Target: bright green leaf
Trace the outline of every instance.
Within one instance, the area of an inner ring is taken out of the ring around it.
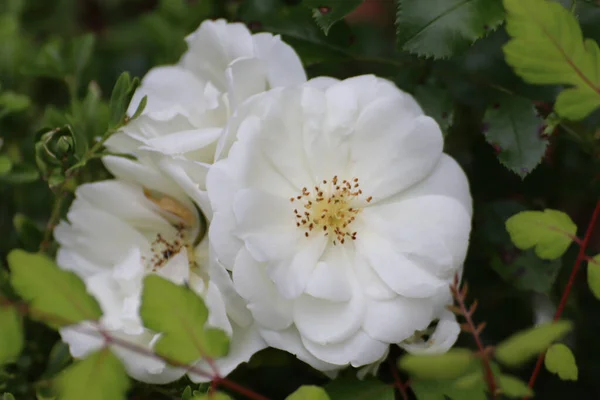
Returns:
[[[533,396],[533,391],[528,387],[526,383],[515,377],[511,375],[502,374],[496,377],[503,394],[508,397],[512,398],[529,397]]]
[[[129,387],[129,379],[125,369],[119,359],[106,348],[90,355],[83,360],[77,362],[62,372],[55,380],[55,386],[61,400],[113,400],[126,399],[126,393]]]
[[[360,380],[355,378],[348,378],[347,377],[333,380],[324,387],[331,400],[361,400],[365,399],[374,400],[395,400],[393,387],[377,380],[371,379]]]
[[[551,346],[546,353],[544,362],[547,370],[558,375],[561,380],[571,380],[576,381],[578,378],[578,368],[573,354],[569,348],[566,345],[558,343]]]
[[[330,398],[326,391],[322,388],[317,386],[310,386],[302,386],[293,393],[286,398],[286,400],[330,400]]]
[[[600,106],[600,50],[597,43],[590,39],[584,40],[579,23],[574,15],[558,3],[545,0],[504,0],[507,13],[507,30],[512,38],[503,48],[507,61],[522,78],[528,82],[536,84],[565,84],[573,86],[561,92],[556,101],[555,108],[557,113],[563,117],[574,120],[581,120]]]
[[[362,0],[304,0],[302,4],[312,9],[313,17],[318,25],[324,32],[327,35],[330,29],[333,25],[355,9],[364,1]]]
[[[4,175],[8,173],[9,173],[12,168],[12,162],[10,158],[6,156],[0,156],[0,175]]]
[[[409,354],[402,357],[398,363],[399,367],[407,371],[414,377],[420,379],[430,379],[437,380],[453,379],[458,377],[465,373],[473,364],[476,359],[471,351],[467,349],[453,349],[443,354],[421,355],[415,355]]]
[[[600,299],[600,255],[597,255],[592,259],[593,261],[588,262],[588,268],[587,275],[588,285],[590,289],[596,298]]]
[[[15,400],[15,397],[10,393],[4,393],[2,396],[2,400]]]
[[[110,111],[110,127],[114,128],[120,126],[124,121],[129,104],[133,95],[139,84],[139,78],[131,78],[128,72],[124,72],[119,77],[113,89],[111,96],[109,105]]]
[[[504,16],[501,0],[432,0],[428,1],[416,0],[398,0],[398,9],[396,22],[398,45],[401,49],[424,56],[438,58],[446,58],[466,50],[473,42],[482,37],[501,23]]]
[[[572,329],[572,324],[568,321],[558,321],[553,323],[545,323],[515,334],[502,342],[497,346],[495,354],[497,360],[508,366],[518,366],[526,362],[533,357],[544,351],[555,341],[560,339]]]
[[[517,96],[504,95],[498,98],[494,104],[487,109],[483,120],[484,124],[483,128],[485,138],[494,148],[497,153],[497,157],[501,164],[522,178],[529,174],[541,161],[545,153],[548,141],[540,136],[539,131],[543,123],[542,119],[537,116],[536,111],[531,101]]]
[[[189,287],[177,285],[156,275],[150,275],[145,278],[140,313],[145,326],[157,332],[163,333],[155,347],[156,352],[183,363],[190,363],[206,356],[215,358],[226,355],[228,351],[228,338],[224,331],[204,326],[208,318],[208,310],[203,300]]]
[[[190,386],[188,384],[182,393],[181,398],[181,400],[192,400],[192,390]]]
[[[506,222],[506,228],[510,235],[511,239],[516,246],[522,250],[531,248],[535,246],[535,252],[537,256],[543,259],[555,259],[560,257],[564,254],[571,243],[572,239],[576,235],[577,227],[571,219],[566,213],[560,211],[549,209],[542,211],[524,211],[510,217]]]
[[[7,258],[11,272],[11,284],[18,294],[25,300],[30,303],[31,311],[30,316],[43,322],[55,328],[80,322],[86,320],[97,320],[102,314],[100,307],[95,299],[87,293],[84,283],[74,273],[62,270],[48,257],[39,253],[28,253],[20,249],[15,249],[9,253]]]
[[[21,352],[24,344],[23,329],[21,319],[14,307],[0,305],[0,366],[7,363],[14,362]]]

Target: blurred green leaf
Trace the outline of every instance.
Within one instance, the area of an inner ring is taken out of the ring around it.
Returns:
[[[59,396],[60,400],[113,400],[126,399],[126,393],[129,387],[129,379],[125,369],[122,364],[116,356],[112,354],[107,347],[90,355],[83,360],[77,362],[62,372],[56,379],[54,383]]]
[[[15,400],[15,397],[10,393],[4,393],[2,397],[2,400]]]
[[[306,0],[301,3],[312,10],[313,16],[317,24],[323,31],[327,35],[330,29],[333,25],[355,9],[364,1],[362,0]]]
[[[30,317],[45,323],[51,327],[56,328],[80,322],[86,320],[97,320],[102,314],[100,307],[95,299],[87,293],[84,283],[74,273],[62,270],[48,257],[39,253],[28,253],[20,249],[15,249],[8,254],[8,262],[11,272],[11,283],[16,292],[30,305]]]
[[[574,15],[558,3],[544,0],[504,0],[507,13],[507,31],[513,38],[503,47],[507,62],[514,68],[515,72],[528,82],[538,84],[567,84],[573,87],[561,92],[556,100],[555,109],[558,114],[567,119],[578,120],[582,119],[600,106],[600,75],[597,70],[600,63],[600,50],[597,43],[590,39],[584,40],[579,24]]]
[[[398,0],[398,8],[396,21],[397,27],[397,39],[399,48],[423,56],[437,58],[446,58],[466,50],[473,42],[482,37],[489,31],[500,25],[504,17],[504,12],[501,0],[435,0],[431,1],[411,0]]]
[[[209,394],[205,394],[195,395],[190,399],[192,400],[232,400],[232,398],[226,394],[222,392],[216,392]]]
[[[544,361],[545,366],[548,371],[558,375],[561,380],[568,380],[577,381],[578,377],[578,368],[573,354],[569,348],[563,344],[559,343],[558,344],[554,344],[547,350]]]
[[[181,400],[191,400],[192,398],[192,390],[190,386],[188,384],[182,393],[181,398]]]
[[[545,294],[551,290],[561,268],[562,264],[561,259],[549,260],[543,260],[536,256],[533,251],[525,251],[517,254],[515,258],[509,257],[507,261],[503,262],[502,258],[498,256],[492,257],[491,266],[507,283],[520,290],[529,290]]]
[[[66,367],[72,360],[71,353],[70,355],[69,347],[66,343],[61,341],[57,341],[52,348],[48,357],[47,365],[44,371],[44,376],[48,377],[52,377],[56,375]]]
[[[24,163],[20,163],[18,164],[14,164],[9,172],[4,174],[0,174],[0,182],[4,182],[15,185],[20,184],[25,184],[37,181],[39,178],[39,174],[37,169],[32,165]]]
[[[145,278],[140,313],[145,326],[153,331],[163,333],[154,348],[157,353],[184,363],[189,363],[205,357],[219,357],[227,354],[229,347],[229,340],[225,332],[214,328],[204,327],[208,317],[208,311],[203,300],[190,288],[186,286],[179,286],[156,275],[150,275]]]
[[[486,390],[487,386],[483,378],[483,376],[480,372],[471,374],[459,380],[417,380],[411,383],[411,388],[415,393],[417,400],[445,400],[449,399],[456,400],[487,400]],[[464,384],[465,378],[469,378],[468,384]]]
[[[538,257],[549,260],[559,258],[564,254],[576,235],[577,227],[571,219],[566,213],[560,211],[549,209],[542,211],[524,211],[512,216],[506,222],[506,228],[510,235],[511,239],[516,246],[522,250],[531,248],[535,246],[535,252]]]
[[[451,98],[448,91],[436,86],[427,84],[417,86],[414,96],[423,109],[425,114],[435,119],[440,126],[440,127],[445,136],[449,128],[452,124],[454,116],[452,99]]]
[[[14,362],[20,354],[24,345],[24,336],[21,318],[14,307],[0,304],[0,366],[9,363]]]
[[[13,113],[17,113],[23,111],[27,109],[31,106],[31,101],[29,97],[25,95],[9,91],[0,93],[0,118],[6,115]]]
[[[18,236],[25,249],[32,251],[37,249],[43,239],[43,232],[32,219],[21,213],[18,213],[13,216],[13,225]]]
[[[83,71],[89,63],[93,53],[95,44],[95,36],[92,34],[86,34],[72,40],[71,46],[71,50],[69,64],[69,68],[77,80],[79,79]]]
[[[541,161],[545,153],[548,142],[540,134],[543,121],[538,117],[535,109],[530,101],[516,96],[504,95],[496,99],[493,106],[489,107],[486,111],[483,122],[484,137],[493,147],[501,164],[523,178],[531,172]]]
[[[502,374],[497,377],[498,382],[503,394],[508,397],[513,398],[530,397],[534,395],[533,390],[529,388],[527,384],[514,376],[505,374]]]
[[[401,369],[405,370],[413,377],[420,379],[439,379],[441,380],[454,379],[462,375],[472,366],[476,359],[471,351],[467,349],[455,348],[443,354],[420,355],[408,354],[404,356],[399,360],[398,365]]]
[[[354,378],[345,377],[336,379],[328,383],[324,388],[332,400],[359,400],[363,399],[378,400],[394,400],[394,391],[393,387],[378,380],[370,379],[361,380]]]
[[[0,156],[0,176],[5,175],[11,171],[12,167],[12,162],[10,158],[6,156]]]
[[[110,121],[109,126],[112,128],[116,128],[122,124],[126,117],[126,112],[132,97],[139,84],[139,78],[131,78],[128,72],[124,72],[119,77],[113,89],[109,105],[110,109]]]
[[[502,342],[496,348],[495,355],[496,359],[507,366],[514,367],[521,365],[538,354],[545,351],[554,341],[558,340],[568,333],[572,328],[572,324],[568,321],[556,321],[558,322],[547,323],[539,325],[524,331],[518,332]]]
[[[600,255],[593,256],[593,261],[588,262],[588,266],[587,277],[588,285],[590,289],[596,298],[600,299]]]
[[[317,386],[302,386],[290,395],[286,397],[286,400],[330,400],[330,398],[326,391],[322,388]]]
[[[63,79],[67,74],[65,62],[62,54],[64,46],[63,40],[59,38],[54,38],[54,39],[47,41],[37,53],[35,60],[30,64],[22,66],[22,69],[25,74],[29,75],[59,79]]]

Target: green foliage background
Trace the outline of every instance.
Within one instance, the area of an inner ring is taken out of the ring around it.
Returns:
[[[577,40],[571,41],[579,52],[591,51],[576,61],[600,89],[600,57],[594,61],[593,43],[600,42],[600,5],[597,1],[561,0],[561,8],[537,15],[534,1],[466,0],[392,0],[379,2],[387,12],[378,21],[338,21],[362,2],[358,0],[52,0],[1,0],[0,9],[0,293],[16,299],[8,274],[8,253],[13,249],[55,251],[51,238],[52,222],[65,214],[75,188],[81,183],[109,178],[92,149],[109,129],[122,123],[123,105],[110,96],[122,71],[139,78],[152,66],[176,62],[185,49],[183,38],[208,17],[245,22],[252,30],[278,33],[297,50],[310,77],[326,75],[344,78],[369,72],[392,80],[402,89],[414,94],[428,114],[437,119],[445,134],[445,151],[457,159],[468,174],[474,199],[475,221],[464,277],[469,283],[468,303],[478,298],[479,306],[473,318],[488,325],[481,335],[484,345],[496,345],[513,334],[530,327],[535,321],[534,309],[547,300],[555,306],[559,302],[578,252],[576,245],[547,258],[511,237],[504,224],[510,216],[525,210],[559,209],[570,217],[582,238],[599,195],[600,117],[598,97],[568,71],[553,77],[535,78],[563,62],[552,53],[540,32],[556,30]],[[577,276],[563,316],[574,324],[564,343],[573,351],[578,369],[578,381],[562,380],[544,369],[535,387],[536,399],[600,399],[600,309],[598,272],[590,272],[590,291],[584,270]],[[266,349],[232,374],[231,379],[273,399],[283,399],[301,385],[324,385],[341,398],[350,399],[356,393],[381,393],[372,399],[392,399],[394,395],[382,384],[344,378],[329,384],[327,378],[282,352]],[[16,399],[52,399],[51,379],[73,362],[53,329],[27,318],[24,325],[25,345],[16,362],[0,367],[0,393],[11,392]],[[188,380],[161,387],[133,383],[128,396],[133,399],[193,398]],[[552,25],[554,13],[575,15],[588,44],[584,45],[573,21],[561,28]],[[600,228],[591,233],[587,247],[590,256],[600,252]],[[533,368],[534,360],[509,371],[526,382]],[[578,97],[558,101],[563,85],[573,86]],[[316,389],[306,389],[295,398],[319,399],[322,394]],[[512,5],[525,11],[506,24],[506,10]],[[474,349],[473,338],[464,332],[457,345]],[[379,377],[383,382],[392,383],[392,373],[384,363]],[[122,102],[134,82],[122,81]],[[465,391],[456,396],[446,393],[454,399],[468,398]],[[560,374],[560,362],[548,360]],[[72,173],[66,171],[78,164],[82,166]],[[126,390],[126,383],[113,390]],[[585,97],[585,107],[576,103]],[[534,57],[524,61],[523,54]]]

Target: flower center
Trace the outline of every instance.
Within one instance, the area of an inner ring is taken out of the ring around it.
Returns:
[[[299,202],[302,207],[293,210],[296,221],[296,226],[304,230],[307,238],[314,234],[323,234],[330,237],[334,245],[338,243],[344,244],[347,239],[356,240],[357,232],[352,230],[351,225],[360,211],[363,195],[358,178],[340,181],[336,175],[330,180],[324,180],[314,187],[312,191],[305,187],[301,190],[303,194],[290,198],[290,203]],[[365,200],[369,203],[373,198],[369,196]]]

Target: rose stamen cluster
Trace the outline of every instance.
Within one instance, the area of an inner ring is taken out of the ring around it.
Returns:
[[[349,181],[345,179],[340,182],[337,175],[330,180],[324,180],[314,187],[314,191],[310,191],[305,186],[302,190],[302,194],[295,197],[290,197],[290,202],[301,201],[303,210],[293,209],[296,226],[305,230],[304,237],[308,238],[314,233],[323,233],[325,237],[330,235],[335,246],[338,242],[344,244],[347,238],[356,240],[357,232],[351,230],[350,226],[360,211],[363,198],[363,192],[360,188],[359,179],[355,177]],[[372,195],[364,199],[368,204],[372,199]]]

